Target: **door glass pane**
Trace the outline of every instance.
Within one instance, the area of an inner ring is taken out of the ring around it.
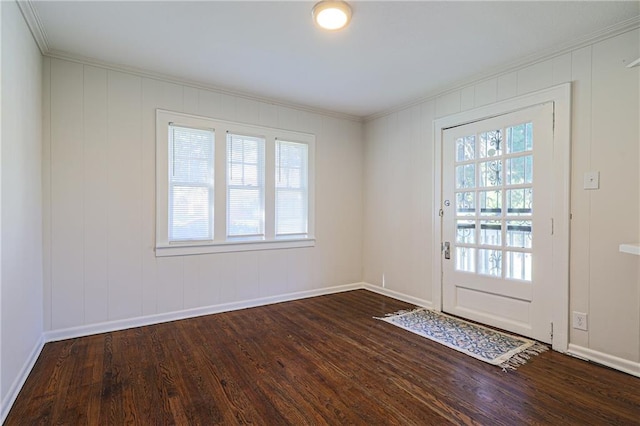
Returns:
[[[519,125],[506,128],[507,136],[507,154],[529,151],[533,150],[532,127],[532,123],[524,123]]]
[[[475,187],[475,164],[467,164],[465,165],[461,165],[456,167],[456,188],[471,188]]]
[[[499,246],[502,244],[502,232],[501,221],[497,220],[484,220],[480,222],[480,244],[486,245]]]
[[[506,184],[528,184],[532,183],[532,170],[533,156],[530,155],[512,158],[506,160]]]
[[[511,247],[528,248],[532,247],[532,221],[507,221],[507,245]]]
[[[533,125],[529,122],[460,137],[455,140],[455,228],[454,266],[456,270],[500,278],[531,281],[532,262],[533,168]]]
[[[502,153],[502,135],[500,130],[488,131],[490,132],[481,133],[479,137],[479,157],[483,158],[500,156]]]
[[[532,253],[512,252],[506,252],[506,278],[528,281],[532,281]]]
[[[479,258],[478,273],[498,277],[502,277],[502,252],[499,250],[494,250],[478,249]]]
[[[508,215],[528,215],[532,214],[532,188],[523,188],[519,189],[507,190],[506,194],[507,212]]]
[[[471,220],[457,220],[457,226],[456,240],[458,243],[471,244],[475,244],[476,238],[475,221]]]
[[[466,216],[475,214],[475,192],[461,192],[456,194],[456,214],[459,216]]]
[[[456,144],[456,161],[461,162],[475,159],[475,135],[472,135],[457,139]]]
[[[475,261],[475,248],[460,247],[456,247],[455,258],[456,270],[460,271],[469,272],[476,272]]]
[[[484,216],[500,216],[502,211],[502,191],[498,190],[491,191],[478,191],[479,198],[480,210],[480,214]]]
[[[480,169],[479,186],[485,187],[496,186],[500,186],[502,183],[502,160],[492,161],[484,162],[480,163]]]

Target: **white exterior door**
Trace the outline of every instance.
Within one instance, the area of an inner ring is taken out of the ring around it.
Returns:
[[[444,130],[442,142],[442,237],[443,245],[442,268],[442,302],[444,311],[549,343],[551,342],[553,303],[552,253],[553,213],[553,103],[547,103],[511,113]]]

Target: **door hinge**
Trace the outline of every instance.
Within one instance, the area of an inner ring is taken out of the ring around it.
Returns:
[[[555,219],[551,218],[551,235],[554,235],[554,220]]]
[[[443,209],[439,209],[439,216],[442,217],[443,217],[444,213]]]
[[[553,340],[554,332],[554,325],[552,321],[550,324],[550,336],[551,340]]]

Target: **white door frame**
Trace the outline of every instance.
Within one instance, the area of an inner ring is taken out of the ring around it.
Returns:
[[[554,103],[553,177],[554,184],[553,193],[553,254],[552,271],[554,293],[550,296],[553,300],[553,349],[565,353],[568,349],[569,325],[569,247],[570,213],[571,95],[571,83],[565,83],[560,85],[482,107],[434,120],[434,141],[433,234],[434,238],[433,243],[434,263],[432,282],[433,307],[442,311],[442,257],[441,253],[442,231],[442,221],[440,215],[442,204],[442,153],[443,133],[445,129],[505,114],[548,102]]]

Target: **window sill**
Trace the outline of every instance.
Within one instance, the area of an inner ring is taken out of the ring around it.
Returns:
[[[196,244],[181,244],[159,245],[155,248],[156,257],[179,256],[204,254],[249,251],[311,247],[315,246],[315,238],[311,237],[307,238],[258,241],[231,241]]]

